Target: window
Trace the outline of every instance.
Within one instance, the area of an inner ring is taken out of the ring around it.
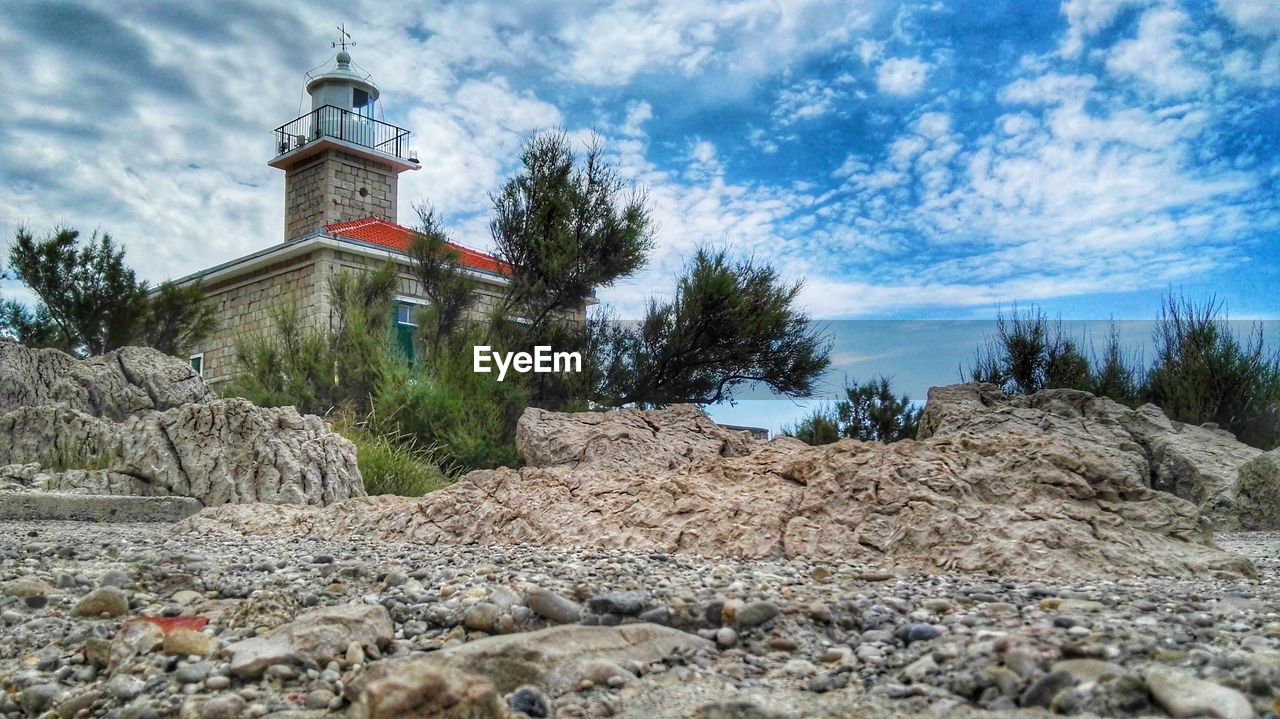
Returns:
[[[411,303],[401,302],[397,304],[396,317],[396,321],[398,325],[416,326],[417,324],[413,316],[414,307]]]
[[[190,356],[190,365],[195,372],[200,376],[203,377],[203,353],[201,353]]]
[[[368,92],[362,89],[353,88],[352,108],[354,112],[365,117],[372,117],[373,104]]]

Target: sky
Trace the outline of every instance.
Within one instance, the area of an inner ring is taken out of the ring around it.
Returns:
[[[928,366],[958,366],[986,331],[997,307],[1034,304],[1066,320],[1150,319],[1169,290],[1224,300],[1233,319],[1280,319],[1280,239],[1280,4],[1269,0],[1126,0],[886,2],[875,0],[658,0],[654,2],[222,2],[17,2],[0,15],[5,110],[0,119],[0,238],[11,239],[20,224],[42,233],[58,224],[112,233],[142,277],[155,281],[181,276],[283,241],[283,173],[266,166],[274,151],[271,130],[303,113],[305,72],[331,66],[337,25],[344,23],[356,43],[350,54],[381,88],[382,119],[410,130],[423,169],[400,176],[400,221],[412,225],[414,204],[431,202],[463,245],[488,248],[489,194],[516,170],[520,145],[532,132],[559,127],[580,143],[595,132],[620,173],[647,193],[658,243],[644,271],[599,293],[625,317],[635,315],[649,296],[666,294],[696,246],[722,247],[771,262],[785,278],[805,281],[799,301],[812,317],[834,323],[836,373],[904,375],[912,393],[959,376],[924,377],[902,347],[916,347]],[[803,405],[751,400],[712,412],[719,419],[776,427]],[[890,347],[906,328],[946,320],[945,331]],[[17,283],[0,280],[0,296],[24,298]]]

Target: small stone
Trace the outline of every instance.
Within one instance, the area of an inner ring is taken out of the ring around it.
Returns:
[[[1025,690],[1020,698],[1020,705],[1024,707],[1036,707],[1049,708],[1053,706],[1054,699],[1058,694],[1075,686],[1076,682],[1072,675],[1064,671],[1058,671],[1044,675],[1034,682]]]
[[[111,678],[106,685],[106,690],[112,695],[123,701],[129,701],[140,695],[145,688],[145,684],[142,680],[129,675],[119,674]]]
[[[915,623],[904,625],[898,629],[895,635],[907,644],[911,644],[919,641],[929,641],[941,635],[941,631],[932,625]]]
[[[494,604],[487,602],[481,602],[469,607],[464,616],[463,624],[468,630],[489,633],[494,633],[495,626],[502,613],[501,609]]]
[[[32,609],[40,609],[44,607],[48,604],[48,596],[41,594],[35,594],[24,598],[24,602],[26,606]]]
[[[783,672],[791,676],[800,677],[811,677],[817,674],[817,669],[812,663],[805,659],[795,658],[787,661],[782,668]]]
[[[715,631],[715,641],[720,647],[727,648],[736,645],[738,639],[737,632],[733,629],[729,627],[721,627]]]
[[[508,706],[512,712],[525,715],[533,719],[547,719],[552,716],[552,706],[550,700],[538,688],[531,686],[523,686],[516,689],[507,699]]]
[[[132,580],[128,573],[118,569],[108,571],[101,576],[98,583],[100,587],[115,587],[121,589],[129,589],[132,585]]]
[[[31,716],[39,715],[51,707],[60,691],[60,687],[56,684],[35,684],[24,689],[18,699],[18,704]]]
[[[104,615],[114,617],[126,614],[129,610],[128,595],[117,587],[107,586],[94,590],[81,599],[74,607],[73,613],[79,616],[96,617]]]
[[[932,657],[932,655],[926,654],[910,664],[903,670],[903,676],[915,683],[920,683],[929,675],[937,671],[939,667]]]
[[[231,684],[231,680],[229,677],[221,675],[217,675],[208,678],[205,683],[207,688],[214,691],[219,691],[227,689]]]
[[[181,590],[173,594],[171,598],[174,603],[183,606],[191,605],[204,599],[204,595],[199,592],[191,590]]]
[[[91,690],[77,694],[66,700],[57,706],[56,711],[60,719],[72,719],[82,711],[86,711],[90,710],[94,703],[102,696],[102,692],[97,690]]]
[[[610,592],[594,596],[588,599],[586,603],[588,609],[592,612],[598,614],[615,614],[623,616],[636,616],[642,612],[650,598],[648,593],[637,591],[622,591],[620,592]]]
[[[1248,699],[1239,691],[1197,678],[1184,672],[1165,667],[1155,666],[1148,670],[1146,677],[1147,684],[1155,701],[1175,719],[1185,719],[1189,717],[1204,716],[1220,719],[1254,719],[1255,713]]]
[[[817,566],[812,569],[810,573],[810,578],[816,582],[823,582],[830,578],[831,574],[830,570],[825,567]]]
[[[351,642],[348,646],[345,655],[346,664],[350,667],[360,666],[364,663],[365,655],[362,647],[359,642]]]
[[[549,590],[539,588],[532,590],[526,594],[525,601],[527,605],[533,612],[542,617],[558,624],[567,624],[576,623],[581,619],[582,609],[580,604]]]
[[[201,661],[181,666],[173,673],[178,682],[182,684],[194,684],[205,680],[211,673],[214,667],[212,663],[207,661]]]
[[[237,694],[228,694],[209,699],[200,706],[199,711],[200,719],[238,719],[248,706],[246,700]]]
[[[778,607],[769,601],[755,601],[747,604],[736,611],[736,625],[743,628],[759,626],[769,621],[778,615],[780,611]]]
[[[405,573],[398,571],[394,571],[387,573],[384,579],[384,584],[389,587],[394,587],[403,585],[408,581],[408,577]],[[319,709],[323,707],[315,707]]]
[[[334,698],[334,693],[326,689],[321,688],[310,691],[306,696],[306,705],[308,709],[319,710],[328,708],[330,703]]]
[[[162,650],[165,654],[181,656],[209,656],[215,653],[219,647],[216,639],[205,633],[188,629],[178,629],[165,636],[163,643]]]

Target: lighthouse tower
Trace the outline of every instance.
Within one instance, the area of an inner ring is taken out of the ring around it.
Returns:
[[[408,150],[408,131],[377,119],[376,107],[380,92],[368,76],[353,70],[344,35],[334,68],[318,75],[309,75],[306,90],[311,98],[311,111],[275,129],[276,157],[267,164],[285,171],[285,242],[293,241],[331,224],[371,217],[396,223],[398,174],[420,168],[415,152]]]

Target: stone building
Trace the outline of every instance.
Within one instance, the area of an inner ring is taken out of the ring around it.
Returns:
[[[308,78],[306,89],[312,100],[312,110],[275,130],[276,156],[268,164],[285,172],[285,221],[283,242],[180,279],[180,285],[199,281],[217,310],[218,331],[193,350],[190,363],[214,384],[227,380],[234,371],[234,344],[241,335],[267,330],[273,310],[284,302],[297,305],[307,323],[320,326],[332,320],[327,293],[328,278],[338,273],[370,271],[390,262],[404,269],[395,303],[395,324],[403,344],[414,328],[416,307],[428,304],[421,288],[410,274],[407,253],[414,231],[396,224],[399,174],[420,169],[415,153],[408,148],[408,131],[375,118],[379,91],[370,78],[355,71],[344,47],[331,70]],[[507,280],[504,266],[491,255],[457,246],[464,268],[478,280],[477,309],[500,294]]]

